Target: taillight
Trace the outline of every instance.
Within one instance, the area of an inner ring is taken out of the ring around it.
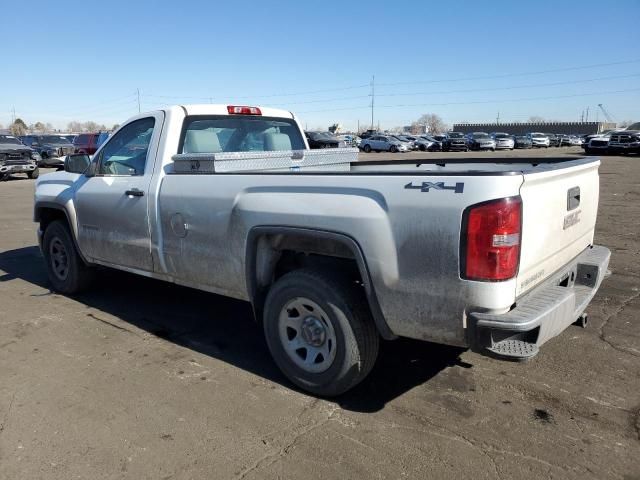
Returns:
[[[522,203],[520,197],[512,197],[492,201],[469,207],[465,212],[463,219],[463,230],[462,235],[463,247],[460,251],[463,255],[461,272],[463,277],[470,280],[493,281],[511,280],[516,274],[519,266],[521,227]]]
[[[233,106],[229,105],[227,108],[229,114],[255,115],[262,115],[261,111],[258,107],[242,106]]]

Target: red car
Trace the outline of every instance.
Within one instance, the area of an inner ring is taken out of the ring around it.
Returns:
[[[108,134],[104,133],[90,133],[86,134],[80,134],[76,136],[73,142],[74,148],[74,153],[82,153],[90,155],[93,155],[108,136]]]

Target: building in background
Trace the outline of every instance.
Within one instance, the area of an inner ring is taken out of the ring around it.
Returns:
[[[478,132],[503,132],[516,135],[521,135],[530,132],[539,132],[561,134],[595,134],[600,133],[605,130],[616,129],[616,123],[598,122],[536,122],[534,123],[462,123],[453,125],[453,131],[457,131],[465,133]]]

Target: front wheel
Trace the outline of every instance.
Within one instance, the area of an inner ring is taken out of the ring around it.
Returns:
[[[363,151],[366,153],[370,153],[371,151],[372,150],[370,145],[366,144],[363,148]]]
[[[390,148],[390,152],[392,153],[396,153],[398,152],[398,148],[394,145],[393,144]]]
[[[85,289],[90,285],[93,275],[93,269],[87,266],[78,253],[68,228],[62,221],[53,221],[46,227],[42,245],[49,278],[55,291],[66,294],[75,294]]]
[[[28,172],[27,173],[29,179],[37,179],[39,176],[39,168],[36,168],[35,170]]]
[[[334,396],[342,394],[363,380],[373,367],[378,353],[379,338],[368,308],[362,287],[341,277],[328,272],[305,269],[291,272],[280,278],[269,291],[264,308],[264,331],[269,349],[278,367],[294,384],[311,393],[323,396]]]

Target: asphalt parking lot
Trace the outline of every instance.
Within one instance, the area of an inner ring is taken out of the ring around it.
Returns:
[[[322,400],[296,391],[276,369],[246,303],[117,272],[104,272],[92,292],[70,298],[51,293],[31,220],[34,182],[18,175],[0,186],[0,479],[134,479],[417,478],[640,479],[640,175],[640,157],[603,157],[599,219],[595,241],[612,249],[611,272],[589,309],[590,322],[586,330],[574,325],[544,346],[540,355],[528,363],[501,362],[464,350],[407,340],[384,343],[375,369],[365,382],[341,398]],[[467,153],[466,157],[554,155],[579,156],[578,148],[531,151]],[[363,159],[406,158],[465,158],[463,153],[364,154]]]

